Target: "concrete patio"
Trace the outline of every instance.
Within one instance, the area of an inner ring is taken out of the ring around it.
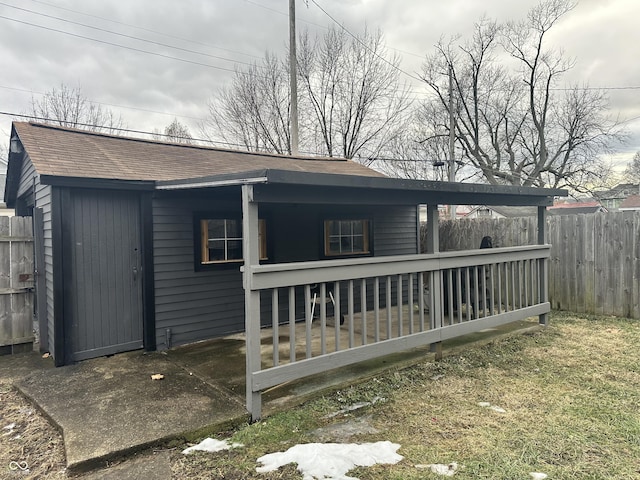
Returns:
[[[245,407],[245,343],[242,335],[235,335],[162,352],[148,353],[137,351],[84,361],[74,365],[55,368],[50,358],[44,359],[36,352],[0,357],[0,375],[11,380],[22,393],[34,402],[63,434],[68,468],[74,472],[104,467],[107,461],[174,440],[187,441],[222,432],[249,420]],[[264,393],[264,414],[268,415],[299,404],[322,393],[364,380],[389,369],[398,369],[419,361],[433,360],[433,353],[426,347],[337,369],[273,388]],[[473,342],[486,342],[501,336],[540,327],[536,318],[457,338],[443,344],[444,354],[454,352]],[[271,331],[265,328],[263,335],[265,343],[269,342]],[[151,380],[153,374],[163,374],[163,380]]]

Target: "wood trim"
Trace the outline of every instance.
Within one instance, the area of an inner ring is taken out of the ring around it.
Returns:
[[[54,349],[53,354],[55,366],[62,366],[66,364],[66,360],[64,310],[65,302],[64,274],[65,264],[63,240],[63,216],[64,206],[63,195],[64,191],[57,187],[51,187],[51,194],[52,238],[52,255],[54,310],[53,314],[54,320]]]

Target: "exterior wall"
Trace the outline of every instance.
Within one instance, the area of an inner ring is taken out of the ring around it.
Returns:
[[[46,312],[48,331],[48,344],[46,347],[50,353],[54,351],[54,298],[53,287],[54,283],[53,276],[53,258],[52,233],[51,187],[37,183],[35,189],[35,207],[43,209],[44,243],[44,254],[46,301]]]
[[[31,161],[26,157],[23,162],[22,171],[20,177],[17,195],[17,198],[23,200],[24,204],[30,207],[38,208],[42,208],[44,221],[44,246],[46,299],[46,313],[48,329],[48,344],[40,346],[50,352],[54,352],[54,313],[53,272],[52,227],[51,192],[51,187],[46,185],[42,185]]]
[[[153,201],[156,337],[157,349],[162,349],[244,330],[244,293],[239,266],[199,271],[195,270],[194,212],[217,212],[240,215],[240,192],[236,190],[225,195],[194,197],[181,194],[158,193]],[[373,220],[373,247],[375,256],[417,253],[417,211],[415,206],[399,207],[352,207],[309,205],[262,205],[259,209],[260,217],[267,219],[267,237],[269,262],[277,263],[318,260],[321,255],[323,238],[322,225],[323,219],[342,218],[369,218]],[[265,296],[262,301],[263,321],[270,322],[270,296]],[[301,291],[296,300],[296,318],[302,318],[305,309]],[[280,309],[287,310],[284,290],[280,302]],[[167,329],[170,329],[170,342],[167,341]]]
[[[156,346],[161,350],[174,346],[192,342],[244,329],[242,277],[239,268],[202,271],[194,271],[194,212],[219,210],[239,212],[239,196],[237,202],[221,199],[205,200],[159,196],[153,200],[153,231],[155,288]],[[168,328],[171,333],[167,339]]]
[[[27,156],[23,161],[22,170],[18,186],[17,197],[23,197],[32,193],[33,183],[34,179],[37,175],[34,166]]]

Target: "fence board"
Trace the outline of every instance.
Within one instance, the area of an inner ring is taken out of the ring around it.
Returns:
[[[0,353],[11,353],[15,351],[25,351],[33,342],[33,297],[34,275],[32,226],[30,217],[0,217]]]
[[[633,212],[632,223],[633,248],[631,257],[632,267],[632,314],[633,318],[640,317],[640,307],[639,303],[640,297],[640,236],[640,212]]]
[[[640,318],[640,212],[611,212],[589,215],[568,215],[548,217],[546,242],[552,245],[549,267],[549,292],[552,308],[580,312]],[[494,245],[508,247],[536,243],[536,219],[532,217],[508,219],[462,219],[454,221],[440,220],[440,243],[442,251],[460,250],[478,248],[481,238],[486,235],[492,236]]]

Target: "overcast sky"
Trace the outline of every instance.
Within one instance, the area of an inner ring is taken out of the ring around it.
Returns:
[[[121,114],[129,128],[137,130],[162,130],[175,118],[187,125],[196,137],[198,119],[205,118],[207,101],[232,77],[233,69],[261,59],[266,50],[284,55],[288,40],[288,0],[0,0],[0,112],[26,113],[32,98],[61,85],[80,87],[87,98]],[[382,29],[389,49],[401,55],[403,71],[418,74],[425,55],[431,52],[440,37],[468,33],[482,15],[502,21],[523,19],[528,9],[538,2],[531,0],[297,0],[298,29],[320,34],[334,23],[327,13],[353,33],[361,33],[365,26]],[[630,134],[628,143],[617,148],[616,159],[627,160],[640,148],[640,64],[638,60],[640,0],[582,0],[554,29],[549,44],[563,48],[567,56],[575,58],[575,67],[566,77],[567,85],[577,82],[608,89],[613,114],[625,122]],[[12,117],[0,114],[0,141],[6,145]],[[418,81],[405,77],[417,93],[421,88]]]

